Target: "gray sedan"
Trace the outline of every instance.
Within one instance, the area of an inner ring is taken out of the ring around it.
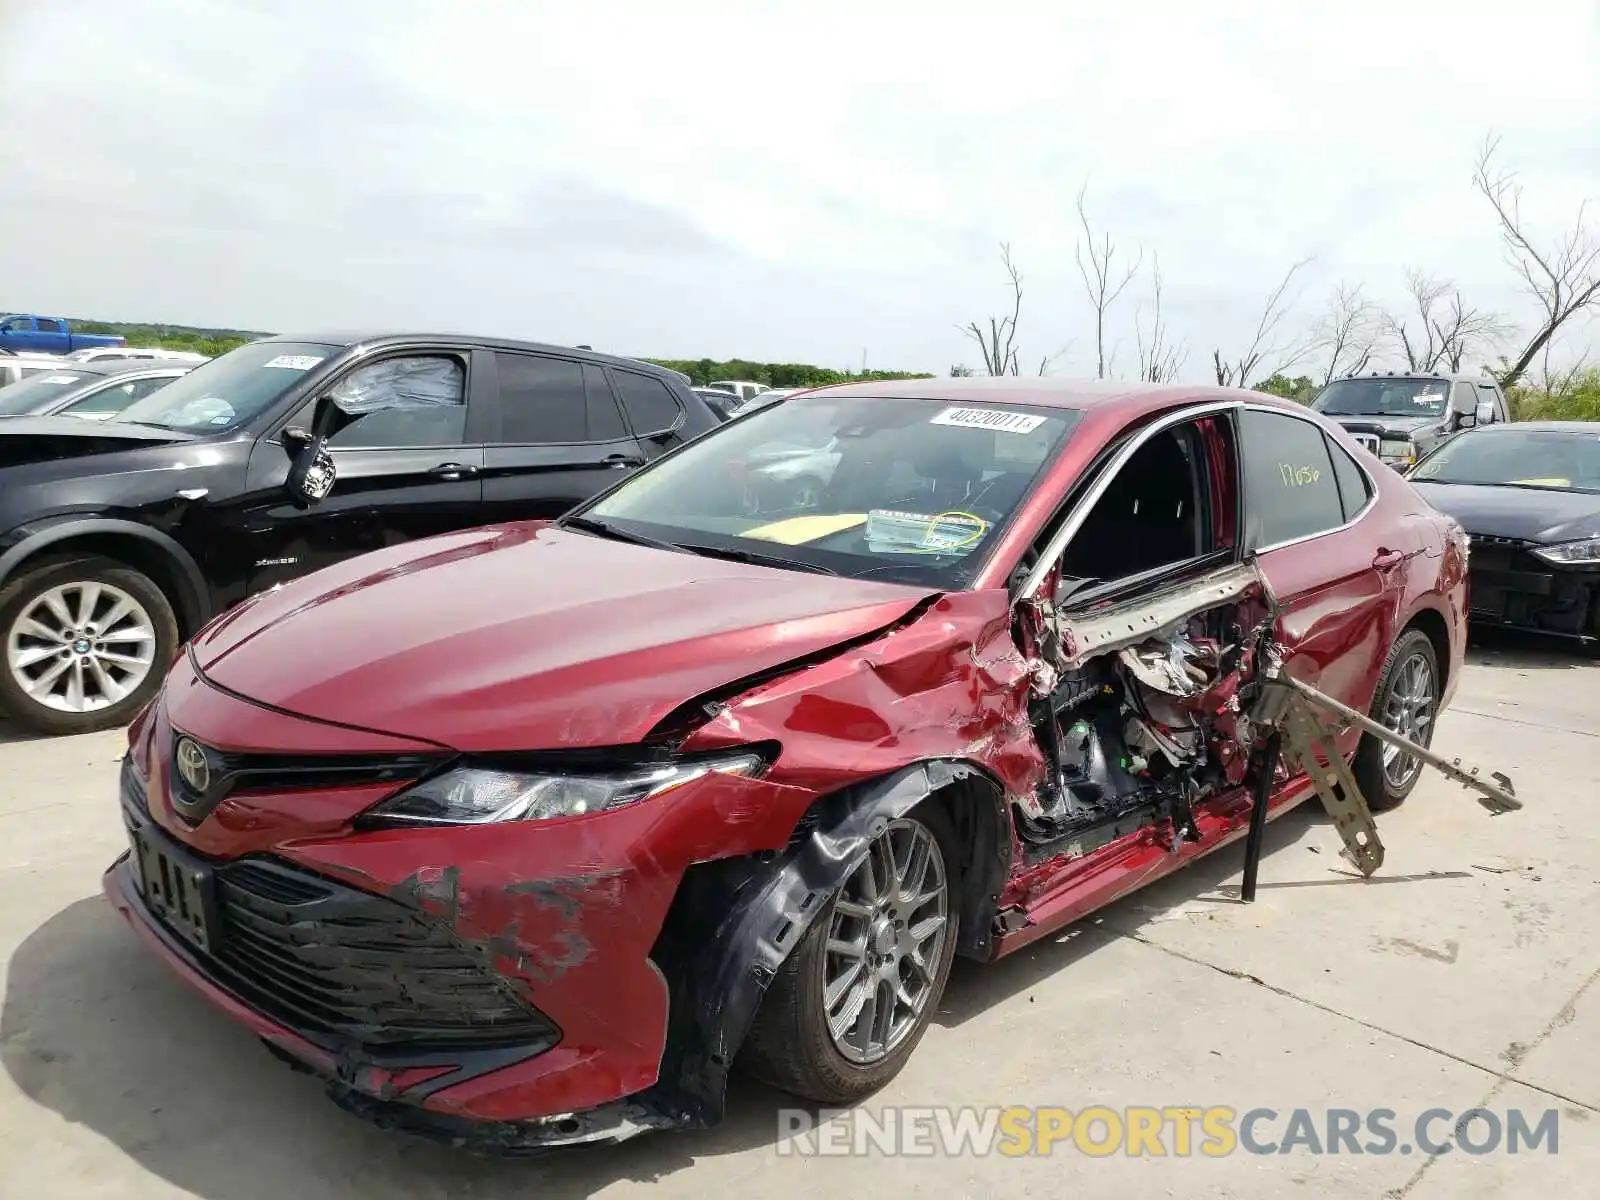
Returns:
[[[194,364],[156,360],[119,360],[85,363],[62,360],[59,368],[33,374],[8,386],[0,387],[0,418],[23,416],[67,415],[92,420],[107,420],[117,416],[132,403],[156,391],[191,370]]]

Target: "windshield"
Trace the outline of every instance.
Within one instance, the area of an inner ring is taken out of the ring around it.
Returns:
[[[91,377],[85,373],[64,370],[32,375],[14,384],[0,388],[0,416],[15,416],[30,415],[53,408],[55,403],[73,392],[82,380]]]
[[[334,346],[273,341],[250,343],[203,364],[123,411],[116,420],[187,431],[210,433],[226,432],[255,418],[291,389],[307,372],[338,351]]]
[[[1444,411],[1450,382],[1440,379],[1364,378],[1340,380],[1328,385],[1313,402],[1313,409],[1328,415],[1362,415],[1416,417],[1439,417]]]
[[[1600,425],[1595,432],[1498,430],[1464,434],[1450,440],[1416,467],[1411,477],[1419,482],[1511,486],[1600,493]]]
[[[1080,417],[1080,412],[1024,406],[957,405],[939,401],[816,396],[770,407],[701,438],[631,479],[578,515],[617,532],[735,557],[742,555],[851,576],[937,586],[963,586],[975,575],[1001,529],[1029,492],[1042,466],[1053,458]]]

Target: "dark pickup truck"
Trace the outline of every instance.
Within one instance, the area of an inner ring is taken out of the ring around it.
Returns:
[[[635,360],[545,345],[447,335],[343,334],[272,338],[248,344],[194,369],[102,423],[63,417],[16,417],[0,423],[0,715],[44,733],[79,732],[125,724],[154,692],[177,647],[207,620],[256,592],[348,557],[434,534],[504,522],[557,517],[646,462],[721,424],[700,398],[673,373]]]
[[[37,352],[62,355],[79,350],[97,347],[126,345],[122,336],[75,334],[65,319],[29,315],[2,315],[0,319],[0,351],[13,353],[24,352]]]
[[[1326,385],[1313,400],[1310,407],[1343,426],[1359,444],[1395,469],[1404,472],[1439,445],[1464,429],[1500,424],[1510,419],[1506,399],[1492,378],[1466,374],[1441,375],[1416,371],[1341,378]]]

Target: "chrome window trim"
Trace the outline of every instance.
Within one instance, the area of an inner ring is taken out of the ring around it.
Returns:
[[[1185,407],[1159,418],[1135,435],[1117,455],[1077,504],[1044,548],[1017,593],[1018,598],[1028,598],[1035,594],[1059,560],[1091,510],[1109,487],[1111,482],[1150,438],[1172,427],[1205,417],[1230,413],[1245,406],[1242,400],[1230,400]]]

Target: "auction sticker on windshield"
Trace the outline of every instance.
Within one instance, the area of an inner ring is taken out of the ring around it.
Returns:
[[[52,375],[43,378],[38,381],[42,384],[69,384],[77,382],[80,377],[72,375]]]
[[[990,527],[988,522],[974,515],[960,512],[924,514],[887,510],[873,510],[868,515],[864,533],[868,550],[873,553],[928,554],[963,554],[970,551],[984,536]]]
[[[308,370],[321,362],[322,358],[316,356],[296,355],[281,355],[263,364],[264,368],[277,368],[297,370]]]
[[[931,419],[932,424],[998,431],[1019,434],[1027,434],[1033,432],[1047,420],[1045,416],[994,409],[952,407],[944,410]]]

